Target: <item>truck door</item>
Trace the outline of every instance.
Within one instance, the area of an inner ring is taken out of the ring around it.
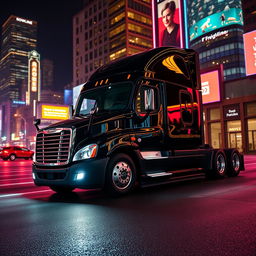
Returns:
[[[198,101],[196,96],[196,92],[189,88],[173,84],[166,84],[166,99],[167,117],[166,115],[167,123],[166,142],[169,150],[187,149],[194,148],[200,145],[201,142],[200,137],[199,109]]]

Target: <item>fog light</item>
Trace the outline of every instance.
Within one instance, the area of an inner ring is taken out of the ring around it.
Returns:
[[[85,175],[82,171],[80,174],[79,172],[76,176],[76,180],[82,180],[84,177]]]
[[[36,179],[35,174],[36,173],[32,173],[32,176],[34,180]]]

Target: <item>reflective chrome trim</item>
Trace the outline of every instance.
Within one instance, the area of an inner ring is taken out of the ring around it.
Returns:
[[[44,130],[37,133],[36,139],[35,163],[36,165],[43,166],[59,166],[68,164],[70,162],[71,150],[71,145],[73,133],[71,128],[56,128],[54,129]],[[69,131],[69,134],[60,134],[64,131]],[[44,135],[48,135],[46,140]],[[40,162],[39,159],[43,159]]]
[[[140,152],[143,159],[148,160],[156,159],[160,159],[169,158],[166,156],[162,156],[160,151],[142,151],[144,152]]]

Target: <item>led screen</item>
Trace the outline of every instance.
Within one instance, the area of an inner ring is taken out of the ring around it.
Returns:
[[[244,35],[244,46],[246,70],[246,76],[256,74],[256,30],[245,34]]]
[[[188,0],[187,8],[189,28],[189,32],[190,40],[192,40],[209,32],[226,27],[230,25],[237,24],[243,25],[242,9],[241,4],[241,0]]]
[[[219,75],[219,71],[217,70],[215,70],[213,71],[201,74],[201,80],[202,98],[203,104],[211,103],[212,102],[216,102],[220,101],[220,88]]]
[[[42,119],[48,119],[61,120],[65,120],[69,118],[69,107],[67,106],[48,105],[41,105],[41,113]]]
[[[153,0],[153,9],[156,12],[153,12],[155,24],[154,27],[154,45],[157,47],[166,46],[183,47],[181,25],[180,21],[181,13],[180,4],[180,0],[156,0],[158,1]]]

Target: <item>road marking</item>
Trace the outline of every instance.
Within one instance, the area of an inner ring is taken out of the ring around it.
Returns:
[[[8,186],[19,185],[32,184],[34,184],[34,182],[22,182],[20,183],[15,183],[1,184],[0,187]]]
[[[0,195],[0,198],[11,197],[20,196],[30,194],[42,193],[47,192],[54,192],[51,190],[41,190],[39,191],[23,192],[23,193],[7,194]]]

